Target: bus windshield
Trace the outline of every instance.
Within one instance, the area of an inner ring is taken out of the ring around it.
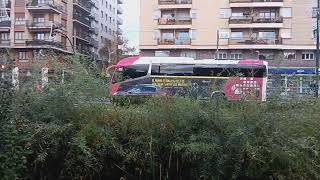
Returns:
[[[117,68],[114,74],[113,78],[112,83],[117,83],[129,80],[134,79],[141,77],[146,76],[148,72],[149,65],[132,65],[130,66],[123,67],[119,69],[118,70]]]

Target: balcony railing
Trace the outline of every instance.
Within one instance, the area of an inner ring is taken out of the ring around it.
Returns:
[[[41,40],[33,39],[31,40],[26,40],[26,45],[27,47],[31,47],[35,48],[36,47],[43,48],[44,46],[51,47],[55,47],[57,48],[66,50],[67,49],[66,47],[62,42],[58,42],[46,40]]]
[[[56,29],[65,30],[66,26],[65,28],[61,23],[48,21],[44,22],[33,22],[27,21],[27,27],[30,29],[35,29],[33,30],[42,29],[51,29],[51,26]]]
[[[73,0],[73,3],[77,5],[85,10],[89,12],[91,11],[91,9],[89,1],[85,1],[87,2],[87,4],[80,0]]]
[[[158,41],[158,45],[191,45],[191,39],[159,39]]]
[[[158,24],[161,25],[188,25],[192,24],[192,19],[190,18],[161,18],[158,20]]]
[[[73,14],[73,18],[78,21],[84,24],[89,27],[90,27],[91,23],[89,19],[85,18],[86,17],[80,14]]]
[[[32,1],[28,1],[26,5],[28,7],[26,8],[37,9],[49,9],[47,8],[55,10],[57,12],[61,13],[65,12],[65,11],[64,7],[60,4],[56,2],[53,0],[47,0],[43,1],[35,0],[30,0]]]
[[[89,42],[91,38],[89,35],[90,34],[78,32],[75,32],[74,35],[76,37],[81,38],[81,39]]]
[[[229,39],[229,45],[275,45],[282,44],[282,40],[279,38],[257,38],[247,37],[243,37],[245,38],[237,39]]]
[[[0,46],[10,46],[11,42],[10,43],[10,39],[0,39]]]
[[[230,3],[247,3],[262,2],[270,2],[268,3],[273,2],[283,2],[283,0],[229,0]]]
[[[271,17],[273,18],[267,17],[251,16],[240,16],[238,17],[234,16],[229,18],[229,24],[242,24],[259,23],[281,23],[283,22],[283,18],[279,16],[280,17]]]
[[[5,3],[5,8],[10,9],[11,9],[11,1],[10,0],[6,2]]]
[[[11,21],[10,20],[6,20],[4,21],[0,21],[0,27],[6,27],[10,28],[11,26]]]
[[[192,0],[158,0],[158,4],[160,5],[164,5],[177,4],[192,4]]]
[[[92,47],[98,48],[99,46],[99,42],[93,38],[90,38],[90,45],[94,46]]]

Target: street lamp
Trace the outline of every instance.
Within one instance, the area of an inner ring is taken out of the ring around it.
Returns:
[[[320,47],[319,40],[320,40],[319,35],[319,26],[320,14],[319,9],[320,11],[320,5],[319,0],[317,0],[317,12],[316,10],[317,14],[316,31],[316,42],[317,40],[316,45],[316,85],[315,92],[316,90],[315,94],[316,98],[319,98],[319,69],[320,61],[319,63],[320,56],[320,52],[319,45]]]

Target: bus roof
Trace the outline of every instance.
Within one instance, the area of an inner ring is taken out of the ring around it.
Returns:
[[[268,63],[266,61],[250,59],[242,60],[218,60],[212,59],[194,60],[193,58],[183,57],[131,57],[120,60],[119,63],[108,68],[117,68],[124,67],[132,65],[138,65],[151,64],[149,63],[156,64],[200,64],[207,65],[205,64],[212,65],[218,64],[225,65],[230,65],[234,64],[245,65],[250,66],[250,65],[254,66],[259,65],[266,65],[266,67]]]

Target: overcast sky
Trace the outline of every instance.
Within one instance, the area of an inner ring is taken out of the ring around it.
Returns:
[[[124,4],[122,5],[124,10],[124,13],[122,17],[124,21],[124,25],[122,27],[124,34],[125,37],[129,40],[129,44],[132,46],[134,46],[138,47],[139,41],[139,26],[140,6],[139,1],[141,0],[124,0]]]

